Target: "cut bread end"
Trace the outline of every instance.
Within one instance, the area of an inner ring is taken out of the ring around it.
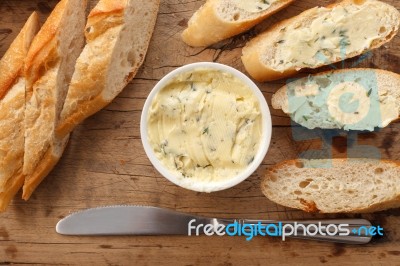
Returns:
[[[296,0],[282,0],[274,1],[264,10],[255,12],[249,11],[237,6],[233,1],[221,0],[209,0],[197,11],[195,13],[189,21],[188,26],[183,32],[181,36],[183,41],[187,44],[194,47],[199,47],[208,46],[246,31],[253,27],[265,19],[288,6],[290,4]]]
[[[281,205],[309,212],[332,213],[358,213],[373,212],[400,207],[400,168],[398,163],[392,161],[361,159],[333,159],[331,160],[293,160],[284,162],[277,165],[268,170],[262,182],[261,187],[264,194],[271,200]],[[364,169],[360,173],[359,169]]]

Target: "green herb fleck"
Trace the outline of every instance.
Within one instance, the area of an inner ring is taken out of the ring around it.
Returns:
[[[249,161],[248,163],[249,165],[254,161],[255,157],[253,156]]]

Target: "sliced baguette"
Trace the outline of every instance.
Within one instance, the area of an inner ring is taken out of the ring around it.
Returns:
[[[135,76],[145,57],[154,28],[159,7],[159,0],[142,1],[136,0],[113,1],[109,0],[100,0],[97,6],[91,11],[86,28],[86,35],[87,43],[76,64],[74,73],[62,112],[60,122],[57,129],[57,134],[61,138],[70,133],[74,127],[90,116],[99,111],[111,102]]]
[[[400,14],[397,9],[385,3],[374,0],[345,0],[326,7],[316,7],[306,11],[297,16],[282,22],[250,41],[243,49],[242,61],[248,73],[255,79],[259,81],[272,81],[290,76],[305,68],[316,68],[357,56],[371,50],[379,47],[393,39],[398,32],[400,21]]]
[[[272,98],[272,106],[276,109],[282,109],[285,113],[290,115],[293,121],[301,125],[310,129],[318,128],[327,129],[362,130],[367,130],[372,131],[377,127],[383,128],[399,118],[400,114],[400,75],[388,71],[376,69],[346,69],[331,71],[309,76],[289,83],[277,91]],[[346,93],[350,97],[346,101]],[[341,97],[345,97],[340,102]],[[352,110],[351,105],[354,105]]]
[[[188,23],[188,26],[182,34],[182,38],[185,43],[194,47],[208,46],[246,31],[253,27],[265,19],[291,4],[294,0],[280,0],[270,1],[267,6],[260,1],[252,0],[248,1],[242,0],[236,0],[244,6],[238,5],[235,1],[221,0],[207,0],[205,4],[192,16]],[[257,11],[246,8],[245,3],[254,6],[265,6]]]
[[[295,160],[283,162],[275,166],[268,170],[262,182],[261,187],[262,191],[270,200],[287,207],[298,209],[308,212],[333,213],[360,213],[373,212],[400,207],[400,167],[399,163],[391,161],[384,161],[361,159],[333,159],[332,161],[328,160]],[[315,168],[323,166],[326,168]]]
[[[57,5],[35,38],[28,53],[25,65],[25,72],[27,80],[26,93],[25,132],[25,151],[23,172],[25,176],[25,183],[23,189],[23,198],[28,199],[33,189],[32,184],[36,185],[45,177],[39,177],[37,167],[43,168],[43,160],[52,154],[58,155],[57,150],[63,141],[64,137],[59,139],[55,138],[55,130],[74,69],[75,62],[84,45],[84,31],[86,11],[86,0],[62,0]]]
[[[24,122],[25,100],[25,79],[23,71],[24,61],[32,41],[39,28],[39,21],[37,13],[35,11],[29,18],[24,26],[3,57],[0,61],[0,158],[0,212],[5,211],[11,200],[22,186],[24,182],[24,176],[22,173],[24,149]]]

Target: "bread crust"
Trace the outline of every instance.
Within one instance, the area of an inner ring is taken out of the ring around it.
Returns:
[[[267,187],[269,182],[275,182],[279,177],[275,175],[277,171],[285,168],[292,165],[296,165],[300,168],[304,167],[304,162],[309,160],[295,159],[281,162],[268,169],[262,180],[261,185],[261,189],[264,195],[272,201],[276,202],[276,203],[290,208],[304,210],[302,211],[313,213],[369,213],[381,211],[394,208],[400,208],[400,190],[397,196],[387,201],[377,203],[372,205],[350,210],[340,211],[335,212],[327,211],[323,209],[319,209],[314,201],[308,201],[298,197],[298,204],[294,204],[293,202],[279,200],[274,196],[269,193],[269,189]],[[382,159],[378,162],[386,164],[390,164],[396,167],[400,167],[400,162],[396,161]],[[346,165],[349,159],[340,158],[338,159],[332,159],[334,165]],[[331,192],[333,198],[336,192],[333,189]],[[361,161],[367,159],[357,159]],[[356,159],[350,159],[353,160],[358,160]]]
[[[282,71],[277,71],[262,62],[261,58],[264,51],[262,45],[263,41],[269,39],[274,40],[274,37],[278,35],[281,29],[297,22],[298,21],[308,17],[317,7],[305,11],[297,16],[281,21],[271,28],[248,42],[243,49],[242,60],[246,70],[254,79],[260,82],[271,81],[277,80],[289,77],[297,73],[303,69],[297,69],[294,67]],[[358,52],[349,55],[344,59],[352,58],[366,52],[380,47],[386,43],[390,42],[394,38],[398,31],[398,27],[395,32],[394,32],[385,39],[375,43],[366,51]],[[334,7],[355,4],[359,5],[366,1],[352,0],[345,0],[326,6],[326,8],[333,9]],[[343,60],[341,57],[340,59],[330,62],[331,63],[335,63]],[[322,66],[310,67],[313,69],[321,67]]]
[[[11,88],[19,76],[23,75],[24,61],[26,57],[34,35],[38,32],[39,28],[39,18],[37,13],[33,12],[27,21],[25,25],[21,31],[11,45],[2,58],[0,62],[0,100],[4,98],[4,97]]]
[[[25,177],[25,181],[23,185],[23,191],[22,198],[27,201],[38,186],[51,171],[59,161],[68,143],[69,139],[69,134],[64,139],[56,141],[51,148],[48,149],[41,161],[40,161],[32,175]]]
[[[27,88],[31,87],[40,77],[40,72],[44,69],[48,68],[48,64],[54,64],[53,60],[57,60],[56,51],[57,43],[56,39],[56,35],[59,30],[59,25],[61,20],[63,16],[64,10],[68,2],[64,0],[58,3],[40,30],[40,34],[37,35],[34,39],[26,57],[25,64],[25,75],[27,78]]]
[[[255,18],[237,21],[233,22],[225,21],[218,15],[216,10],[221,1],[222,0],[208,0],[193,16],[190,20],[187,28],[183,32],[181,36],[183,41],[187,44],[194,47],[201,47],[210,45],[239,34],[248,30],[267,18],[288,6],[296,0],[283,0],[279,3],[276,3],[264,12],[260,12],[259,16]]]
[[[5,211],[10,202],[22,186],[24,182],[24,176],[22,173],[24,146],[23,140],[24,134],[20,127],[23,127],[23,117],[25,102],[25,92],[23,88],[18,87],[18,82],[25,86],[23,74],[24,61],[35,34],[39,31],[39,18],[35,11],[29,18],[20,32],[9,48],[4,56],[0,61],[0,107],[1,127],[2,133],[0,133],[0,147],[8,149],[6,156],[2,158],[1,167],[5,167],[9,170],[4,169],[0,169],[3,174],[3,181],[0,190],[0,212]],[[8,94],[14,95],[8,99]]]
[[[109,68],[113,51],[109,52],[102,52],[101,56],[92,54],[90,55],[98,57],[97,63],[92,62],[89,66],[81,63],[86,59],[81,58],[87,49],[89,44],[102,34],[117,26],[121,26],[124,22],[123,17],[126,6],[121,10],[121,5],[116,8],[112,5],[103,5],[100,13],[97,11],[92,11],[86,28],[88,29],[95,25],[99,30],[94,36],[87,33],[87,44],[83,52],[77,62],[75,73],[70,86],[69,91],[61,116],[61,120],[56,131],[57,136],[61,138],[68,134],[80,123],[85,119],[99,111],[110,103],[116,95],[111,98],[106,98],[104,94],[106,90],[106,78]],[[143,26],[143,37],[146,41],[143,41],[141,51],[137,58],[135,58],[135,63],[129,74],[119,86],[120,89],[118,93],[131,81],[144,61],[145,57],[156,21],[160,0],[153,0],[146,3],[151,11],[147,16],[151,16],[149,25]],[[109,0],[99,1],[99,4],[111,1]],[[95,10],[100,9],[95,6]],[[107,13],[106,17],[102,16]],[[124,3],[128,4],[128,0]]]

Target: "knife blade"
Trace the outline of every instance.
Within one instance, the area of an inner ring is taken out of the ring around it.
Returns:
[[[211,222],[210,219],[161,208],[145,206],[108,206],[89,209],[74,213],[64,218],[57,223],[56,228],[57,233],[65,235],[188,235],[188,224],[192,219],[196,219],[196,223],[200,223],[207,224]]]
[[[105,235],[189,235],[189,228],[191,228],[190,235],[205,234],[204,229],[201,233],[200,227],[210,226],[216,230],[220,224],[226,228],[234,223],[240,226],[261,224],[265,226],[272,225],[294,225],[298,222],[292,221],[283,221],[281,222],[270,220],[226,219],[205,217],[188,214],[162,208],[147,206],[108,206],[84,210],[72,214],[64,218],[57,223],[56,228],[57,233],[64,235],[96,236]],[[326,228],[316,234],[306,235],[303,228],[296,229],[297,234],[288,235],[288,237],[331,242],[353,244],[365,244],[371,242],[372,235],[362,235],[355,233],[351,233],[353,229],[357,231],[361,228],[369,229],[372,225],[369,221],[362,219],[333,219],[335,220],[309,221],[298,221],[304,225],[322,225]],[[327,229],[330,225],[336,225],[336,227],[343,224],[347,225],[350,235],[342,235],[337,232],[333,235],[327,234],[330,233]],[[249,232],[254,229],[248,228],[244,231]]]

